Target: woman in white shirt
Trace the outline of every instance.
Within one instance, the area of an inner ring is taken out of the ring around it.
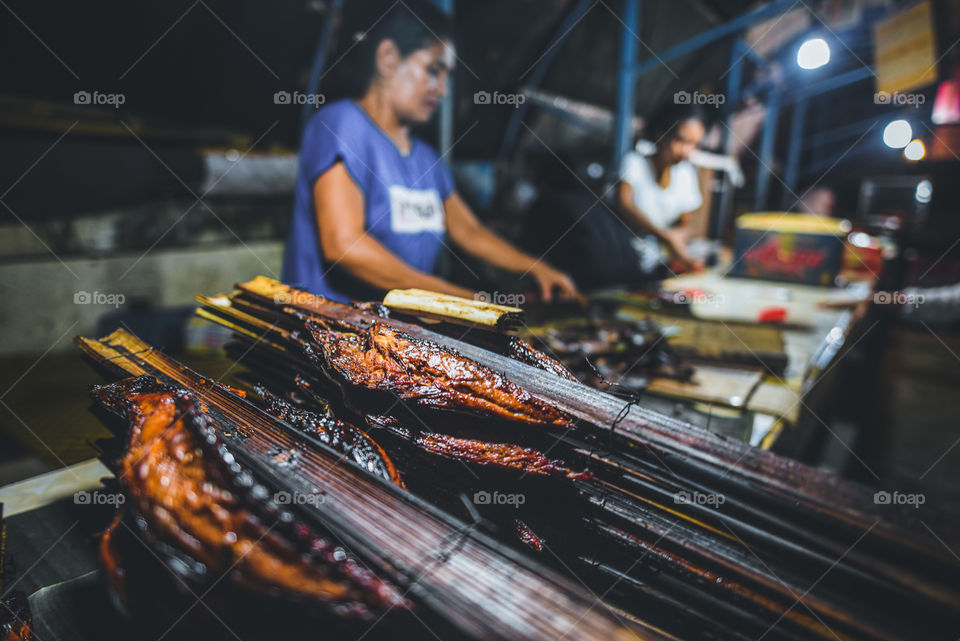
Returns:
[[[637,233],[645,236],[636,238],[634,243],[645,271],[652,271],[661,260],[661,245],[686,269],[700,270],[704,266],[686,253],[686,246],[693,233],[691,214],[703,204],[696,170],[688,159],[704,136],[706,119],[701,108],[695,105],[681,105],[650,121],[645,129],[647,135],[657,141],[648,154],[638,151],[630,152],[624,156],[618,190],[619,212],[625,223]]]

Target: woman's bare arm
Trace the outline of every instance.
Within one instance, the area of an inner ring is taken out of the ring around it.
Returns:
[[[545,262],[517,249],[481,223],[455,191],[444,203],[447,229],[452,241],[471,254],[501,268],[518,273],[530,273],[536,280],[540,288],[543,300],[550,300],[556,288],[563,297],[577,297],[581,295],[570,277],[550,266]]]
[[[659,241],[688,269],[700,269],[701,265],[686,254],[684,234],[671,229],[663,229],[654,224],[635,204],[632,185],[625,181],[620,181],[618,188],[619,211],[626,224],[636,231],[652,235]]]
[[[350,177],[342,163],[337,163],[317,180],[313,187],[315,213],[318,223],[320,245],[325,259],[340,268],[373,287],[385,290],[397,288],[419,288],[471,298],[474,294],[471,290],[457,286],[440,278],[413,268],[390,251],[365,231],[363,194]]]

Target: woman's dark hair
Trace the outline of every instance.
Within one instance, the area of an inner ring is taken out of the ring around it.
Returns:
[[[350,94],[358,98],[368,89],[376,74],[376,52],[379,44],[385,40],[393,41],[401,55],[406,56],[416,51],[453,38],[453,24],[449,16],[427,0],[405,0],[396,3],[366,31],[358,31],[346,42],[342,43],[342,47],[350,47],[349,59],[343,67],[350,68],[351,84]],[[367,11],[367,20],[374,20],[375,12]]]
[[[708,128],[711,122],[709,113],[704,106],[699,104],[685,103],[681,104],[671,104],[659,110],[648,118],[643,130],[644,137],[652,141],[667,139],[678,125],[689,120],[699,120]]]

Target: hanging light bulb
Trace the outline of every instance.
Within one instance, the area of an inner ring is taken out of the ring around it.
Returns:
[[[904,147],[904,155],[907,160],[914,161],[920,161],[925,155],[925,147],[922,141],[918,139],[914,139]]]
[[[901,119],[897,119],[889,123],[885,128],[883,132],[883,142],[889,147],[897,149],[906,147],[912,138],[912,129],[908,121]]]
[[[830,59],[830,49],[826,41],[820,37],[807,40],[802,44],[797,53],[797,63],[801,68],[809,70],[815,69],[826,65]]]

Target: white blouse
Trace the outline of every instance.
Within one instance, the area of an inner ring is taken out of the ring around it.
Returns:
[[[673,225],[682,214],[699,208],[703,204],[696,170],[690,162],[682,161],[669,168],[670,180],[666,188],[661,187],[656,180],[652,159],[638,152],[628,152],[623,159],[621,175],[621,179],[631,186],[635,206],[657,227],[664,229]]]

